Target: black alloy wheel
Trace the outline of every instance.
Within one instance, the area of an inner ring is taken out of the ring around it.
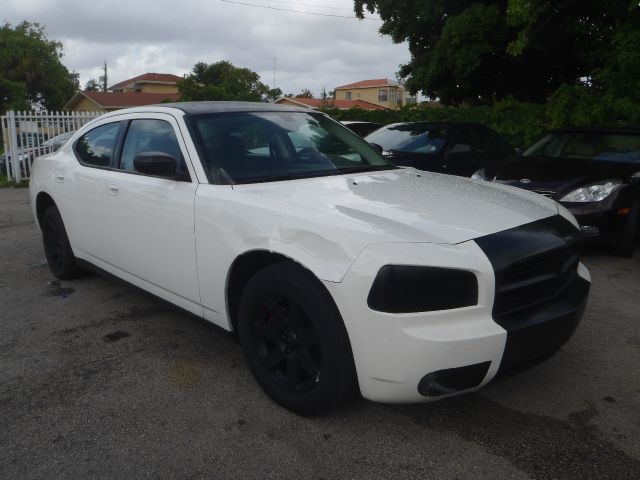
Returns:
[[[271,293],[265,295],[255,312],[255,316],[250,326],[253,345],[254,350],[262,366],[272,377],[272,381],[278,384],[288,392],[308,392],[319,382],[322,366],[322,352],[319,336],[303,310],[295,299],[287,296]]]
[[[343,321],[331,296],[319,280],[309,272],[293,262],[282,262],[268,266],[254,275],[243,290],[238,313],[238,336],[253,375],[266,394],[278,404],[298,414],[307,415],[317,414],[333,409],[341,403],[354,397],[357,392],[356,374],[349,340]]]

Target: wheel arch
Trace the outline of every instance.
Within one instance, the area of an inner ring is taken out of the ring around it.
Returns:
[[[44,191],[42,191],[37,194],[36,199],[36,216],[39,226],[42,227],[42,219],[45,211],[52,207],[57,207],[57,206],[51,195]]]
[[[244,289],[251,278],[261,270],[275,263],[286,262],[295,264],[306,271],[314,277],[324,289],[322,282],[316,273],[306,265],[295,259],[282,253],[265,249],[256,249],[247,251],[237,256],[231,265],[227,277],[225,296],[227,311],[229,319],[229,325],[233,333],[237,332],[237,315],[241,297]],[[330,294],[327,289],[327,294],[332,298]]]

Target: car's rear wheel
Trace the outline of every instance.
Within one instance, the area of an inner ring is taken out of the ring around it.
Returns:
[[[50,207],[44,213],[41,226],[42,228],[43,242],[45,253],[49,267],[54,276],[60,279],[69,279],[74,278],[80,275],[82,271],[78,266],[72,251],[66,231],[60,213],[56,207]]]
[[[614,245],[613,244],[612,252],[617,255],[625,257],[629,257],[633,255],[635,247],[637,242],[640,225],[640,200],[636,200],[632,205],[626,219],[622,229],[619,234]]]
[[[239,339],[254,377],[266,393],[278,404],[294,412],[305,415],[315,414],[332,409],[356,393],[356,377],[349,340],[341,317],[330,295],[312,274],[295,264],[284,262],[272,265],[258,272],[249,282],[242,295],[238,316],[238,327]]]

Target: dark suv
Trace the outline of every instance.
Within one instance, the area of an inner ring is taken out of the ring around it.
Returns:
[[[379,129],[364,138],[368,142],[382,147],[383,153],[393,164],[400,166],[410,166],[418,169],[468,177],[488,163],[502,163],[517,159],[517,152],[501,136],[491,129],[480,124],[455,122],[436,123],[426,122],[409,122],[392,124]]]

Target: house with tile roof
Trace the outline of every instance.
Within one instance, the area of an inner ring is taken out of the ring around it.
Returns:
[[[415,103],[415,98],[408,95],[403,86],[394,81],[384,78],[380,79],[374,79],[364,80],[340,86],[335,88],[335,96],[336,100],[359,100],[380,106],[384,108],[395,109],[400,107],[408,103]]]
[[[178,93],[177,83],[184,78],[173,74],[153,73],[146,73],[120,82],[108,88],[108,91],[116,93]]]
[[[178,93],[168,93],[128,92],[124,93],[110,92],[82,91],[78,90],[63,108],[64,110],[77,111],[109,111],[132,107],[151,105],[161,103],[165,101],[176,101],[180,98]]]
[[[183,78],[174,74],[152,73],[143,74],[117,83],[108,88],[108,92],[86,91],[77,91],[64,107],[65,110],[80,111],[108,111],[131,107],[156,104],[167,100],[174,101],[179,99],[177,84]]]
[[[304,97],[300,98],[284,97],[276,100],[274,103],[299,107],[303,107],[316,110],[323,108],[336,108],[341,110],[345,110],[356,107],[366,110],[383,110],[384,107],[361,100],[341,100],[329,98],[325,99],[308,98]]]

